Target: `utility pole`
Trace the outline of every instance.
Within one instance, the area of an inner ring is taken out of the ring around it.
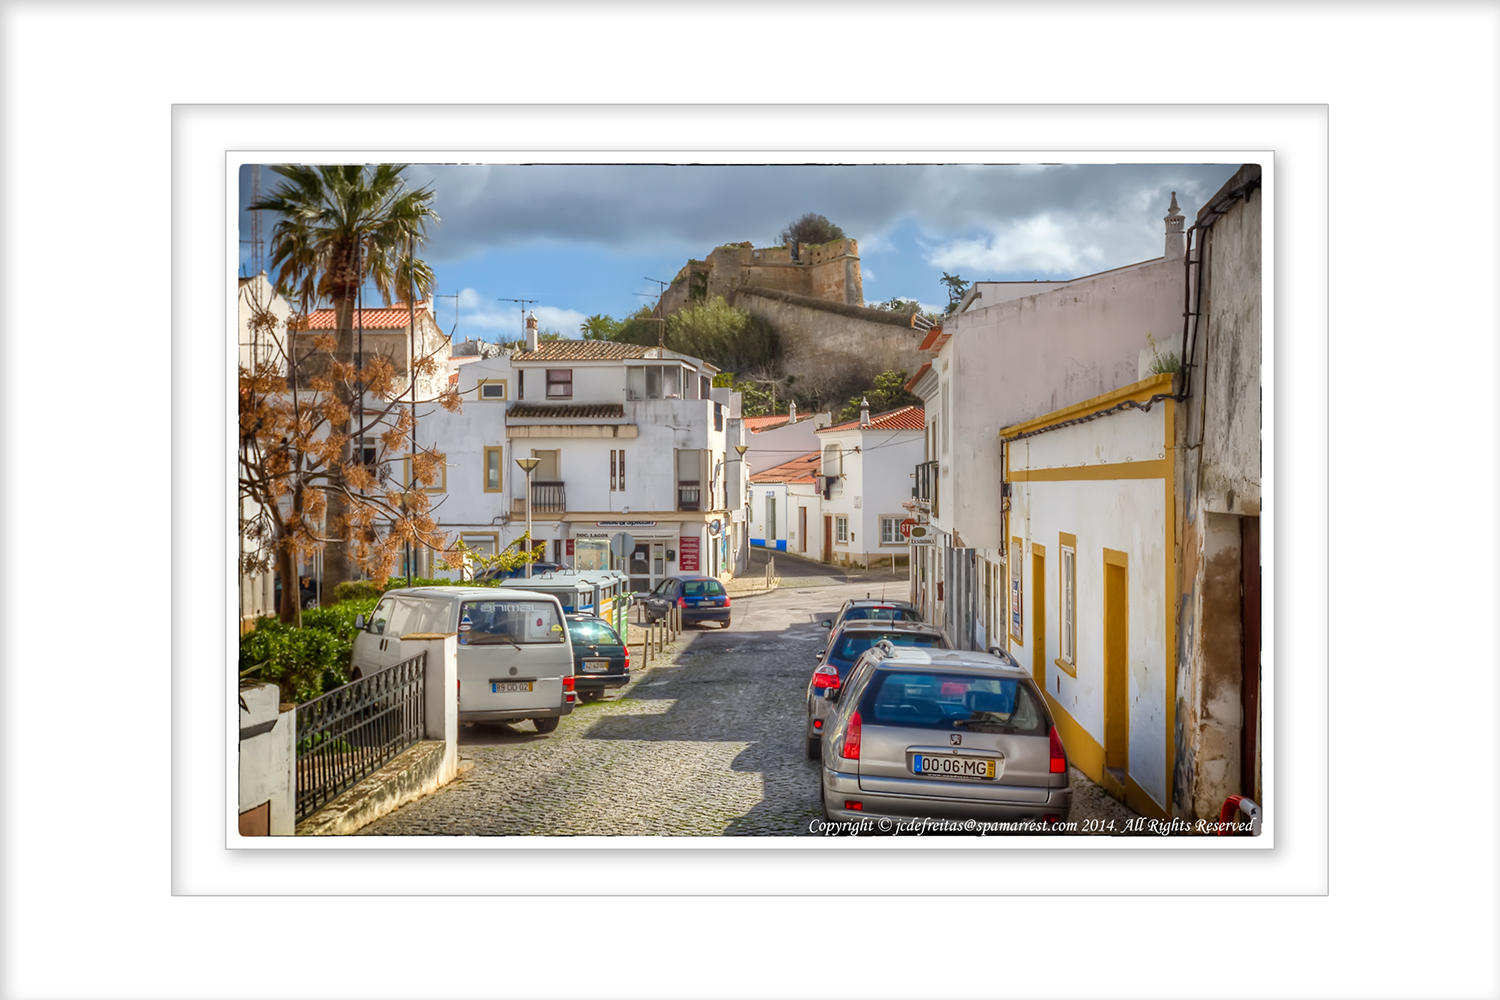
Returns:
[[[662,314],[661,300],[664,295],[664,289],[671,283],[663,280],[649,277],[643,279],[659,284],[656,305],[653,311],[658,315],[654,318],[658,325],[658,348],[664,348],[664,330],[665,318]],[[649,295],[649,293],[637,293],[644,295]]]
[[[526,306],[529,304],[536,304],[539,300],[519,298],[497,298],[497,301],[506,301],[520,303],[521,324],[520,329],[520,337],[524,341],[526,337]]]

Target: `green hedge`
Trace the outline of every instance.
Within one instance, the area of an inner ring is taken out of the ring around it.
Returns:
[[[335,600],[339,602],[376,598],[386,591],[408,586],[404,577],[390,577],[382,587],[371,580],[348,581],[338,584],[334,591]],[[414,578],[411,583],[412,587],[425,586],[459,586],[496,587],[504,585],[505,581],[499,579],[483,582],[466,581],[432,578]]]
[[[251,678],[279,684],[283,701],[305,702],[349,681],[355,617],[360,614],[369,615],[376,603],[376,597],[345,601],[331,606],[304,611],[302,628],[287,626],[272,616],[257,619],[255,629],[241,638],[239,660],[240,672],[259,665]]]

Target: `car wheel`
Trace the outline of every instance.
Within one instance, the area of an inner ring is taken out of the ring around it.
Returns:
[[[548,717],[544,718],[537,718],[532,720],[537,732],[541,734],[547,734],[552,732],[557,729],[560,720],[556,717]]]
[[[820,759],[821,755],[820,737],[809,736],[806,740],[806,755],[809,760],[816,760]]]
[[[727,630],[730,627],[731,621],[728,617],[723,622],[723,628]]]

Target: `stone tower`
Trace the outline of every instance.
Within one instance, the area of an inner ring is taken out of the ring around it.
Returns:
[[[1169,259],[1181,258],[1185,253],[1184,227],[1185,217],[1181,214],[1174,191],[1172,195],[1168,214],[1164,217],[1165,227],[1165,257]]]

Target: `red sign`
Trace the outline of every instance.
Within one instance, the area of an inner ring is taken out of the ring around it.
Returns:
[[[696,537],[681,537],[679,541],[679,555],[678,560],[679,570],[686,572],[699,572],[700,539]]]
[[[903,537],[909,537],[912,529],[918,523],[913,519],[910,518],[902,520],[899,527],[900,532]]]
[[[575,543],[574,539],[568,539],[566,542],[566,555],[572,558],[575,554]]]

